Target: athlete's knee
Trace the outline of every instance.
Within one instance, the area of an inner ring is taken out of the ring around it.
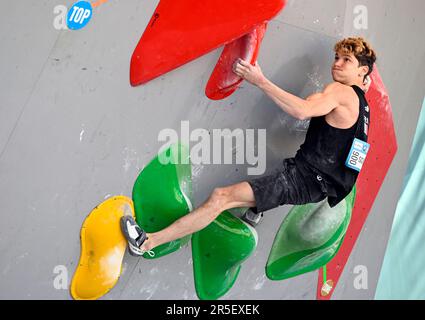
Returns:
[[[211,194],[211,195],[208,200],[209,205],[213,207],[216,210],[221,210],[226,207],[226,206],[230,200],[231,193],[229,189],[224,187],[225,188],[215,188]]]

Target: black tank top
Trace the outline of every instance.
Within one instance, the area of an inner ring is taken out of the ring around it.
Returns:
[[[328,194],[328,202],[331,207],[336,205],[350,193],[357,179],[359,172],[349,168],[345,164],[353,142],[355,137],[367,142],[368,136],[368,128],[370,124],[369,109],[364,92],[357,86],[352,86],[359,98],[359,116],[356,123],[350,129],[341,129],[333,127],[327,123],[324,116],[316,117],[312,118],[306,136],[305,142],[302,144],[295,157],[295,161],[300,164],[309,167],[314,172],[322,176],[327,186]]]

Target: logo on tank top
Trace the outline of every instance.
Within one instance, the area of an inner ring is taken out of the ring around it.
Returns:
[[[364,116],[364,133],[367,137],[368,136],[369,120],[370,119],[366,116]]]

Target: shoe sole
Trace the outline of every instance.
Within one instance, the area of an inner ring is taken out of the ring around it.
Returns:
[[[144,252],[139,248],[130,242],[133,240],[130,236],[127,229],[127,221],[131,220],[124,216],[124,217],[121,218],[120,223],[121,230],[126,239],[128,243],[128,250],[130,254],[131,255],[137,257],[143,256]]]
[[[260,225],[262,221],[264,216],[263,215],[262,213],[258,221],[255,221],[250,219],[245,216],[242,216],[241,219],[243,221],[251,226],[255,228]]]
[[[138,248],[130,243],[131,242],[128,242],[128,246],[129,252],[132,256],[136,256],[137,257],[143,256],[144,252],[139,248]]]
[[[120,221],[121,230],[123,234],[130,245],[131,244],[134,248],[135,246],[135,244],[133,238],[131,238],[127,229],[127,221],[130,221],[130,219],[123,217]]]

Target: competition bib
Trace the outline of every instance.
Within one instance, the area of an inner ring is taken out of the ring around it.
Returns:
[[[353,142],[352,146],[345,164],[348,167],[359,172],[361,171],[363,165],[366,158],[368,152],[370,148],[370,144],[359,139],[355,138]]]

